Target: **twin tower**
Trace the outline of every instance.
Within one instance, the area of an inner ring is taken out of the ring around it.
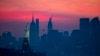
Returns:
[[[29,33],[30,45],[33,50],[38,51],[39,50],[40,40],[41,40],[39,36],[39,19],[36,19],[36,21],[34,21],[34,17],[32,17],[32,22],[30,24],[30,32]],[[52,18],[50,16],[48,23],[48,32],[53,29],[52,24]]]

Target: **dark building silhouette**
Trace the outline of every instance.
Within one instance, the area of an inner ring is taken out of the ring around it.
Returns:
[[[96,17],[92,19],[91,22],[91,35],[95,37],[98,37],[99,39],[100,33],[100,22],[98,17]]]
[[[52,19],[50,16],[47,27],[48,29],[48,33],[42,35],[40,39],[39,34],[39,20],[37,17],[35,22],[34,20],[34,17],[32,17],[32,23],[31,21],[30,26],[27,25],[25,29],[25,33],[24,37],[18,39],[17,43],[16,45],[16,41],[15,37],[12,36],[11,32],[6,32],[2,33],[2,36],[0,36],[0,56],[100,56],[100,24],[99,17],[95,17],[91,20],[89,22],[89,18],[80,18],[80,22],[79,29],[76,30],[76,29],[72,31],[71,35],[70,36],[68,31],[60,32],[57,30],[53,30],[53,26]],[[30,28],[30,29],[28,28],[29,26]]]
[[[65,49],[66,47],[65,42],[66,42],[62,32],[60,32],[57,30],[51,30],[48,32],[47,39],[47,43],[49,43],[45,46],[47,46],[47,52],[46,50],[47,56],[58,56],[59,54],[59,56],[63,55],[67,55],[65,53]]]
[[[37,17],[36,21],[36,25],[37,33],[37,37],[39,37],[39,19]]]
[[[75,46],[80,45],[77,43],[81,42],[80,39],[80,30],[73,30],[71,34],[71,40],[72,38],[71,43],[73,46],[72,46],[73,48],[75,44]]]
[[[30,43],[32,43],[34,39],[35,37],[36,39],[36,25],[34,21],[34,17],[32,17],[32,22],[30,24]]]
[[[27,52],[31,52],[30,44],[29,41],[30,41],[29,38],[29,29],[27,24],[25,31],[25,34],[24,39],[22,45],[22,49],[24,53]]]
[[[34,50],[31,49],[30,44],[29,33],[29,29],[27,24],[25,31],[25,34],[22,46],[22,50],[21,48],[18,52],[19,56],[45,56],[45,53],[38,52]]]
[[[2,33],[2,34],[0,42],[0,48],[6,48],[11,49],[16,47],[16,41],[15,37],[12,36],[11,32],[6,32]]]
[[[70,43],[69,47],[70,45],[70,50],[71,54],[77,55],[81,55],[80,56],[85,54],[82,53],[84,53],[82,49],[83,47],[83,45],[81,41],[82,41],[80,37],[80,30],[73,30],[71,36],[70,41],[69,45]]]
[[[68,31],[64,31],[63,35],[65,38],[66,41],[69,37],[69,35]]]
[[[23,43],[24,37],[20,37],[17,42],[17,48],[15,49],[19,50],[22,49],[22,45]]]
[[[80,32],[81,44],[83,44],[84,46],[88,45],[87,46],[89,45],[90,33],[90,25],[89,18],[81,18],[80,21]]]
[[[80,21],[80,31],[84,33],[89,33],[90,29],[90,25],[89,18],[81,18]]]
[[[1,41],[1,37],[0,35],[0,39]]]
[[[47,45],[48,45],[47,41],[48,39],[47,34],[43,34],[41,37],[40,49],[41,52],[46,52],[48,50]]]
[[[91,33],[90,31],[91,36],[90,47],[92,49],[90,49],[92,53],[99,55],[100,51],[100,24],[99,17],[94,17],[91,21]]]
[[[30,45],[33,50],[38,51],[39,49],[40,40],[39,35],[39,19],[36,19],[36,23],[35,24],[34,17],[32,17],[32,22],[30,24]]]
[[[53,30],[52,18],[50,16],[48,23],[48,32],[51,30]]]

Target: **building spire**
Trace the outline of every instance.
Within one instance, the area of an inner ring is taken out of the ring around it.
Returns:
[[[34,15],[32,11],[32,22],[34,22]]]
[[[49,22],[52,22],[52,17],[50,17],[49,20]]]
[[[48,32],[51,30],[53,30],[52,19],[52,17],[50,17],[48,23]]]

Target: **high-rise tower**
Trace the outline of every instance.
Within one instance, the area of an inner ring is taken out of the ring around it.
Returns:
[[[32,22],[30,24],[30,42],[31,40],[34,41],[32,40],[34,36],[35,38],[36,36],[36,25],[34,21],[34,17],[32,15]]]
[[[89,18],[81,18],[80,21],[80,30],[83,31],[89,31],[90,27],[90,25]]]
[[[36,26],[37,34],[36,32],[38,38],[39,36],[39,19],[37,17],[36,22]]]
[[[48,23],[48,32],[51,30],[53,30],[52,19],[50,16]]]
[[[29,52],[31,50],[30,47],[29,43],[30,45],[29,40],[29,30],[28,25],[27,23],[25,30],[24,41],[23,39],[22,50],[25,52]]]
[[[40,41],[39,34],[39,18],[38,20],[37,18],[35,23],[34,18],[32,15],[32,22],[30,24],[30,45],[33,50],[36,51],[38,50],[39,42]]]

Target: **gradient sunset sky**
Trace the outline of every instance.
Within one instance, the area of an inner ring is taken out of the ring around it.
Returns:
[[[45,26],[40,26],[41,28],[45,29],[46,27],[46,26],[45,22],[46,24],[47,22],[49,17],[52,17],[53,18],[53,22],[55,22],[54,25],[55,27],[54,28],[62,31],[66,30],[70,31],[74,29],[78,29],[79,27],[79,18],[84,17],[88,17],[92,19],[92,18],[96,16],[100,16],[100,0],[0,0],[0,34],[5,31],[9,31],[13,32],[15,36],[23,36],[24,31],[23,28],[25,27],[25,23],[27,22],[31,22],[32,15],[32,11],[33,13],[35,18],[39,18],[41,23],[41,25],[43,25],[44,23]],[[16,34],[17,31],[18,33],[18,30],[21,31],[19,34]],[[15,29],[16,27],[16,31],[14,30],[12,30],[12,28]],[[59,26],[56,25],[59,24]]]

